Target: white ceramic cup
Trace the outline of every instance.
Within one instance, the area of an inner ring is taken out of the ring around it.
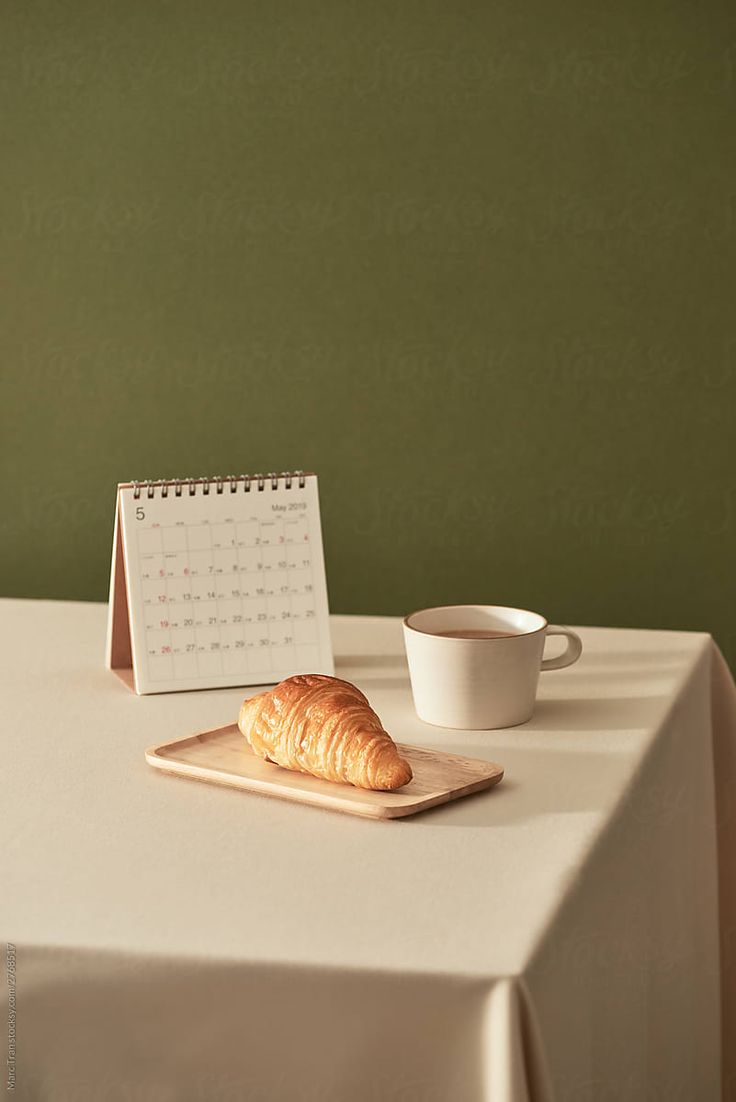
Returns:
[[[437,726],[478,730],[511,727],[528,721],[533,713],[540,670],[561,669],[574,663],[580,656],[583,647],[579,636],[567,627],[551,626],[539,613],[507,607],[484,605],[457,605],[425,609],[412,613],[402,621],[415,709],[420,719]],[[557,658],[543,659],[545,639],[552,635],[565,636],[568,641],[566,651]],[[464,637],[443,632],[504,632],[497,637]]]

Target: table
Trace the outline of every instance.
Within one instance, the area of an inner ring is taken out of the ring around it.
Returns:
[[[146,746],[233,721],[244,689],[136,698],[103,665],[106,607],[90,603],[2,601],[3,773],[0,930],[15,947],[17,986],[16,1099],[172,1102],[293,1099],[299,1102],[510,1102],[707,1101],[720,1098],[720,1027],[736,1036],[736,841],[736,692],[719,652],[706,634],[581,628],[584,657],[571,669],[543,674],[536,717],[524,727],[493,732],[458,732],[425,726],[413,713],[398,619],[333,616],[337,674],[359,684],[396,738],[504,763],[507,778],[494,790],[404,821],[369,821],[159,774],[143,761]],[[734,1062],[724,1064],[724,1097],[736,1097]]]

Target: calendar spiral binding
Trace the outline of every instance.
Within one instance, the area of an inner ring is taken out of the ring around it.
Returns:
[[[184,487],[188,487],[188,496],[196,496],[198,486],[202,487],[203,496],[209,495],[214,484],[216,494],[225,494],[227,485],[229,493],[237,493],[239,484],[243,482],[243,492],[250,493],[254,487],[257,492],[262,492],[268,487],[272,490],[277,490],[281,479],[285,489],[292,489],[295,481],[299,489],[304,488],[306,482],[307,472],[297,470],[289,472],[271,472],[267,474],[247,474],[193,478],[181,478],[158,480],[131,481],[135,500],[139,499],[144,491],[148,499],[154,498],[157,487],[161,492],[161,498],[169,497],[169,490],[173,487],[175,497],[182,497]]]

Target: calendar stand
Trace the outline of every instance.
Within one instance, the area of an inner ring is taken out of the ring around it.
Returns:
[[[316,475],[299,472],[118,484],[110,582],[106,665],[136,694],[273,684],[296,673],[334,673]]]
[[[120,516],[120,502],[116,502],[109,599],[109,617],[106,661],[107,667],[119,677],[129,689],[135,691],[127,593]]]

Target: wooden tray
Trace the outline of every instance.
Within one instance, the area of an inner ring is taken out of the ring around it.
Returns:
[[[376,792],[336,783],[285,769],[256,757],[235,723],[148,749],[145,756],[150,765],[167,772],[372,818],[387,819],[403,817],[493,786],[503,778],[503,768],[498,764],[400,744],[401,753],[411,764],[414,776],[409,784],[394,792]]]

